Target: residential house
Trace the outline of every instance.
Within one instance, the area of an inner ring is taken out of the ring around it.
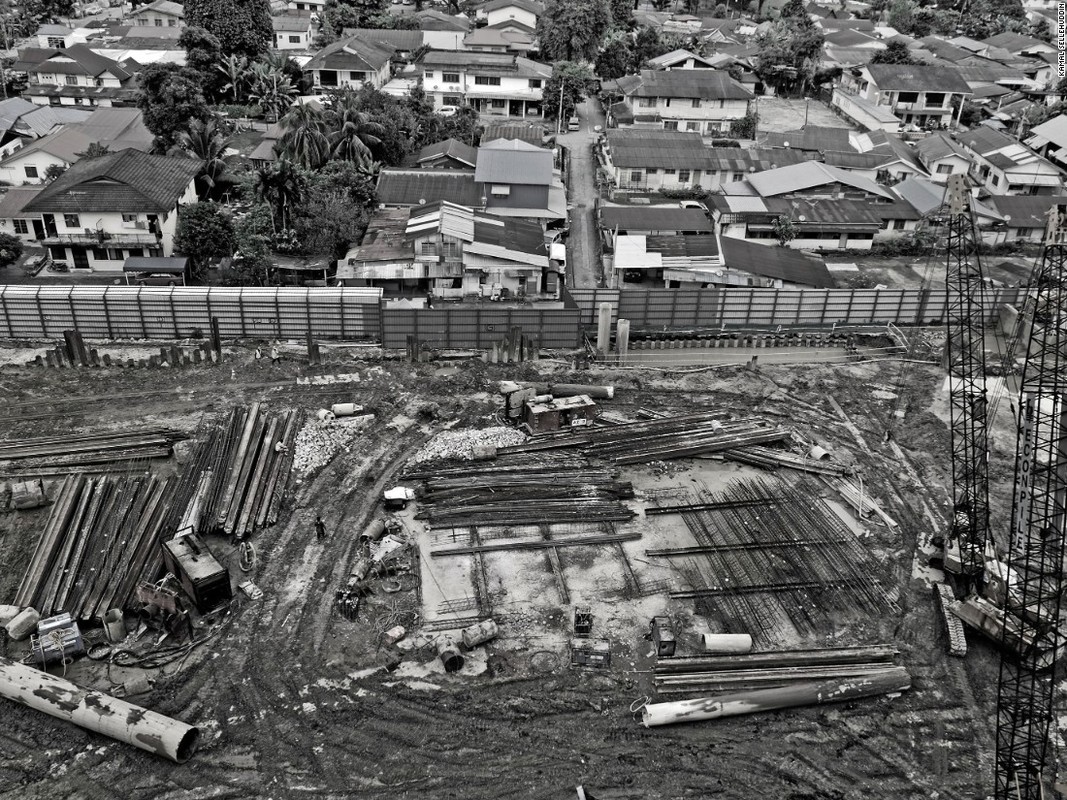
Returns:
[[[863,153],[883,155],[886,160],[879,169],[876,178],[878,182],[888,184],[894,183],[911,176],[926,176],[927,172],[919,160],[915,151],[896,134],[877,130],[853,135],[854,148]]]
[[[32,141],[0,160],[0,179],[11,185],[43,183],[49,176],[49,169],[66,169],[76,162],[93,144],[105,145],[113,151],[131,148],[144,152],[151,151],[155,136],[144,126],[142,112],[135,108],[103,108],[95,111],[83,121],[66,124],[55,132]]]
[[[538,19],[544,11],[544,4],[536,0],[491,0],[479,10],[479,15],[484,14],[488,26],[503,30],[510,30],[526,33],[533,33],[536,29]]]
[[[1035,56],[1041,54],[1056,54],[1056,49],[1054,45],[1037,38],[1014,32],[1004,32],[984,39],[984,44],[994,47],[1003,49],[1015,56]]]
[[[472,170],[477,166],[478,149],[455,139],[450,138],[424,147],[411,158],[412,166],[423,169],[449,169]]]
[[[831,106],[835,109],[844,117],[868,131],[898,132],[902,125],[901,119],[891,112],[889,108],[866,99],[845,86],[835,86],[832,91]]]
[[[510,53],[524,56],[534,48],[534,41],[531,35],[525,33],[508,30],[502,30],[494,28],[482,27],[467,34],[463,39],[463,48],[475,52]]]
[[[553,152],[521,141],[500,139],[481,145],[478,149],[474,181],[479,185],[487,213],[498,215],[542,219],[564,219],[566,215],[566,192],[554,168]]]
[[[51,24],[45,24],[40,26],[34,35],[37,40],[37,47],[44,49],[63,49],[77,43],[85,44],[91,33],[89,28],[73,29],[63,25]]]
[[[947,183],[949,174],[967,174],[970,169],[971,161],[969,156],[955,140],[945,133],[936,132],[918,142],[915,147],[917,157],[929,174],[931,180],[937,183]]]
[[[699,134],[679,131],[641,129],[609,129],[601,141],[598,157],[603,170],[611,177],[614,190],[622,192],[650,193],[661,189],[700,188],[714,192],[724,183],[741,180],[750,172],[798,163],[816,155],[793,150],[765,148],[709,148]]]
[[[1067,196],[1043,195],[994,195],[988,198],[989,205],[1003,218],[1000,225],[983,231],[983,239],[990,244],[1006,242],[1023,242],[1039,244],[1043,241],[1048,224],[1050,210],[1054,207],[1067,204]]]
[[[321,19],[326,7],[326,0],[287,0],[287,6],[289,10],[312,12],[317,13]]]
[[[360,89],[366,84],[379,89],[389,81],[393,50],[358,34],[338,40],[319,51],[303,66],[304,75],[310,74],[315,91],[343,88]]]
[[[1067,168],[1067,114],[1060,114],[1030,129],[1029,134],[1025,141],[1026,145],[1061,168]]]
[[[414,208],[431,202],[444,201],[484,211],[481,190],[475,180],[473,169],[445,169],[430,167],[401,167],[397,168],[384,168],[379,171],[376,187],[376,200],[382,206],[388,208]]]
[[[438,9],[426,9],[414,13],[421,30],[427,32],[444,32],[466,34],[471,28],[470,20],[463,16],[452,15]],[[446,49],[458,49],[456,48],[442,48]]]
[[[25,206],[41,191],[42,187],[33,186],[31,187],[13,187],[7,190],[0,201],[0,232],[14,235],[26,243],[33,243],[44,236],[43,224],[39,216],[26,211]]]
[[[967,82],[950,66],[925,65],[869,64],[849,74],[851,79],[845,88],[854,90],[855,95],[869,103],[887,109],[905,125],[917,128],[947,127],[953,122],[954,106],[973,94]]]
[[[65,124],[85,121],[93,112],[89,109],[36,105],[20,97],[16,97],[0,101],[0,160],[29,142],[52,133]]]
[[[936,183],[926,178],[909,178],[890,188],[893,195],[909,204],[921,218],[936,214],[942,210],[946,199],[947,185]],[[981,234],[1003,223],[1003,218],[991,204],[972,198],[971,203],[975,226]]]
[[[715,65],[709,60],[686,49],[677,49],[649,60],[648,64],[651,69],[658,70],[687,69],[714,69]]]
[[[713,217],[722,236],[735,236],[742,239],[771,242],[778,239],[774,222],[781,217],[790,220],[797,236],[787,243],[790,248],[820,250],[870,249],[875,235],[882,230],[883,221],[873,208],[877,203],[892,202],[895,198],[887,189],[870,180],[842,169],[812,161],[753,174],[741,181],[724,185],[720,193],[707,198],[713,207]]]
[[[617,94],[622,96],[626,119],[632,119],[634,126],[713,133],[728,131],[733,122],[747,116],[754,94],[722,70],[652,70],[642,69],[639,75],[623,77],[614,82]],[[609,113],[609,125],[622,126],[622,119],[614,107]]]
[[[359,246],[351,249],[338,269],[337,278],[345,285],[377,286],[392,292],[457,298],[467,296],[499,297],[505,294],[524,297],[535,296],[555,299],[558,295],[561,275],[551,267],[541,225],[531,221],[496,217],[450,202],[436,202],[409,209],[387,209],[375,213],[370,222],[367,235]]]
[[[827,288],[835,285],[822,259],[787,248],[773,247],[732,237],[709,235],[634,235],[612,234],[612,263],[614,285],[621,286],[628,282],[660,284],[668,288],[717,286],[785,288]]]
[[[106,107],[135,103],[138,92],[132,68],[96,53],[83,44],[75,44],[65,48],[46,50],[31,47],[21,51],[15,68],[28,73],[28,84],[22,96],[39,105],[78,105]]]
[[[481,138],[483,144],[499,139],[519,140],[534,145],[543,146],[548,132],[544,124],[532,121],[521,121],[490,120],[485,122]]]
[[[706,212],[697,208],[683,208],[677,203],[669,205],[638,206],[634,205],[621,206],[600,204],[599,209],[601,230],[613,235],[671,236],[676,235],[709,235],[714,233],[714,225]]]
[[[297,50],[306,51],[311,49],[317,30],[316,22],[312,19],[311,12],[298,11],[272,16],[272,23],[274,34],[274,41],[273,46],[275,50]]]
[[[972,160],[969,174],[992,194],[1025,195],[1057,195],[1062,194],[1064,173],[1061,169],[1025,146],[1013,137],[986,126],[979,126],[959,136],[959,141]]]
[[[133,25],[140,26],[165,27],[175,27],[180,28],[184,26],[184,10],[182,5],[171,0],[153,0],[153,2],[138,7],[128,16]]]
[[[23,209],[40,221],[43,234],[42,243],[47,246],[52,259],[69,263],[73,268],[97,271],[120,271],[127,257],[172,256],[179,207],[197,201],[194,180],[203,163],[192,158],[149,155],[132,148],[76,163],[27,202]]]
[[[470,105],[481,114],[512,117],[542,116],[543,87],[552,74],[552,67],[514,54],[430,51],[423,56],[418,65],[423,75],[423,89],[433,99],[434,107]]]

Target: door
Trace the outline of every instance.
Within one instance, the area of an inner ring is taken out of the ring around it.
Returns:
[[[90,269],[90,266],[87,252],[84,248],[76,247],[72,247],[73,265],[75,269]]]
[[[34,237],[37,241],[43,240],[45,237],[45,231],[44,226],[41,220],[35,219],[32,222]]]
[[[43,221],[45,232],[48,237],[54,237],[58,236],[54,214],[43,214]]]

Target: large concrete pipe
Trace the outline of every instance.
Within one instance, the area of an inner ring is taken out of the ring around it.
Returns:
[[[753,644],[751,634],[717,634],[707,633],[702,636],[705,651],[714,654],[744,654],[750,652]]]
[[[849,701],[860,698],[907,690],[911,685],[910,677],[904,667],[893,667],[886,670],[873,672],[867,676],[797,683],[789,686],[720,695],[714,697],[646,705],[642,710],[642,723],[647,727],[708,720],[785,708]]]
[[[187,762],[195,751],[199,738],[199,729],[103,693],[83,688],[66,680],[0,657],[0,695],[28,707],[124,742],[179,763]]]
[[[598,324],[597,347],[598,354],[606,356],[610,350],[611,338],[612,306],[606,302],[599,305],[597,324]]]

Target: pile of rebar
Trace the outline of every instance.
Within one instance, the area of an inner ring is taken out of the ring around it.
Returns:
[[[537,436],[523,444],[498,449],[498,454],[528,453],[559,449],[576,448],[619,465],[636,464],[720,452],[736,448],[782,441],[790,437],[789,431],[760,418],[730,420],[725,412],[704,412],[603,427],[590,427]]]
[[[897,649],[888,645],[754,653],[744,655],[679,657],[659,660],[654,669],[654,684],[659,694],[702,692],[722,690],[759,689],[788,685],[801,682],[840,679],[869,678],[894,669],[893,659],[898,655]]]
[[[165,429],[146,429],[133,431],[41,437],[0,442],[0,467],[17,474],[58,474],[77,471],[81,468],[99,465],[115,468],[148,459],[170,457],[173,444],[188,437],[180,431]]]
[[[92,619],[102,616],[107,610],[127,606],[140,580],[154,580],[161,562],[160,542],[174,533],[164,523],[174,496],[175,481],[143,473],[100,477],[68,476],[59,487],[49,517],[14,601],[17,605],[34,607],[43,617],[64,611],[79,619]]]
[[[258,402],[248,407],[233,408],[225,423],[198,434],[198,444],[181,475],[174,510],[168,520],[175,534],[189,529],[201,533],[217,533],[243,538],[262,528],[276,523],[291,469],[293,448],[299,420],[297,412],[289,410],[274,414],[267,414]]]
[[[505,456],[486,466],[447,467],[408,474],[405,478],[422,480],[417,494],[422,504],[415,518],[426,520],[430,528],[437,529],[483,525],[496,526],[545,525],[555,523],[597,523],[629,520],[636,514],[619,500],[633,497],[632,484],[618,480],[618,470],[591,466],[583,459],[567,459],[520,456]]]

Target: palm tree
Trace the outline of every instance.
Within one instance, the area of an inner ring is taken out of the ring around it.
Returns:
[[[298,93],[298,89],[292,83],[289,77],[269,64],[257,62],[250,68],[251,86],[249,98],[252,102],[257,103],[263,110],[277,120],[286,109],[291,105],[293,97]]]
[[[291,220],[288,211],[291,205],[300,201],[303,191],[303,186],[299,168],[291,161],[283,157],[272,165],[262,166],[254,172],[254,190],[257,198],[270,206],[272,213],[272,225],[276,234],[289,229]]]
[[[234,103],[240,103],[245,85],[249,75],[249,67],[247,57],[231,54],[220,64],[215,66],[225,77],[227,82],[222,88],[222,92],[228,92],[232,95]]]
[[[329,113],[332,130],[329,135],[331,158],[350,161],[359,164],[366,164],[374,160],[370,149],[381,145],[384,129],[382,125],[372,120],[371,116],[358,108],[354,93],[347,92],[335,102],[333,108]]]
[[[225,153],[232,139],[224,136],[218,128],[216,120],[212,118],[205,122],[195,119],[190,122],[187,131],[179,132],[178,141],[181,149],[191,156],[205,162],[197,178],[206,189],[205,195],[215,188],[219,180],[227,170],[232,157]]]
[[[293,162],[306,169],[316,169],[328,160],[331,147],[326,133],[327,121],[319,106],[311,104],[293,104],[282,120],[285,130],[280,142],[282,150]]]

